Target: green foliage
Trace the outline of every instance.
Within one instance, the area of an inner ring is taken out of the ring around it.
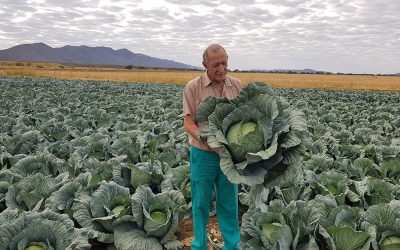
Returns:
[[[190,183],[189,148],[182,118],[182,86],[153,84],[88,81],[71,81],[55,79],[0,77],[0,249],[23,249],[39,247],[46,249],[181,249],[184,245],[173,236],[184,215],[189,216],[191,196]],[[255,83],[235,100],[211,99],[209,107],[199,119],[207,120],[211,115],[210,128],[221,127],[215,137],[226,147],[222,156],[222,165],[235,166],[237,171],[251,178],[258,175],[260,184],[250,187],[242,183],[239,198],[243,211],[240,246],[244,249],[399,249],[400,225],[400,203],[399,166],[400,152],[399,107],[400,93],[303,89],[273,89]],[[267,155],[271,165],[256,165],[239,163],[250,160],[254,162]],[[297,151],[296,144],[303,140],[301,130],[311,144]],[[270,151],[257,155],[260,141]],[[270,233],[267,225],[274,225],[275,233]],[[280,168],[278,172],[270,171],[269,166]],[[238,130],[234,137],[230,131],[236,126]]]

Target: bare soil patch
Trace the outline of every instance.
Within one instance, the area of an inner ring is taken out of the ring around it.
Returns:
[[[178,227],[176,232],[175,234],[178,240],[182,242],[186,246],[182,249],[186,250],[190,250],[191,248],[191,243],[194,237],[192,221],[191,217],[190,219],[186,219],[182,221]],[[213,217],[209,217],[209,222],[207,228],[208,233],[209,235],[209,239],[213,241],[216,245],[222,244],[223,240],[222,241],[222,236],[220,231],[216,216],[211,216]],[[212,244],[209,241],[209,249],[214,249]]]

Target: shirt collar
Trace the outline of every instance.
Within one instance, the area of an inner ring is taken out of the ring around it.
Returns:
[[[211,81],[207,73],[207,71],[205,71],[202,75],[201,80],[203,88],[204,87],[206,87],[210,85],[211,83]],[[227,87],[231,87],[232,85],[232,84],[228,78],[226,78],[224,83]]]

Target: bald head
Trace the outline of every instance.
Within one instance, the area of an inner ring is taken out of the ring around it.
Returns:
[[[211,82],[218,84],[220,83],[224,83],[224,82],[226,78],[228,63],[228,56],[225,50],[221,45],[217,44],[210,44],[206,49],[203,54],[203,65],[206,69],[207,70],[207,74]]]
[[[203,53],[203,64],[207,64],[209,59],[209,56],[210,54],[220,52],[221,49],[226,55],[228,58],[228,56],[225,50],[221,45],[217,44],[212,44],[208,46]]]

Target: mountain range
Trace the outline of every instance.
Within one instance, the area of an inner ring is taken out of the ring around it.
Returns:
[[[201,69],[198,67],[170,60],[153,57],[138,53],[134,53],[127,49],[121,49],[115,50],[109,47],[91,47],[83,45],[81,46],[71,46],[69,45],[57,48],[51,47],[43,43],[34,43],[32,44],[23,44],[12,47],[8,49],[0,50],[0,61],[24,61],[47,62],[70,64],[91,65],[107,65],[124,66],[131,65],[135,67],[174,68],[175,69]]]

